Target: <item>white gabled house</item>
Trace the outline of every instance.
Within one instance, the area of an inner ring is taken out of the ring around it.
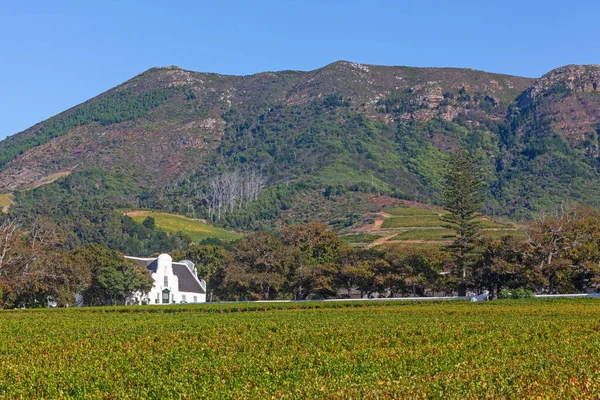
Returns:
[[[169,254],[161,254],[156,258],[144,258],[125,256],[128,259],[147,269],[154,281],[154,285],[149,293],[144,295],[140,294],[136,295],[133,303],[142,304],[164,304],[187,303],[202,303],[206,302],[206,281],[198,279],[195,265],[190,261],[186,260],[174,262]]]

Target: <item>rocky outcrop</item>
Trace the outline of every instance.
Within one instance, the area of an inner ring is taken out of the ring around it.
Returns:
[[[526,106],[531,104],[546,96],[554,94],[559,95],[569,95],[573,93],[587,93],[600,92],[600,65],[569,65],[555,69],[544,75],[539,79],[519,98],[519,106]]]

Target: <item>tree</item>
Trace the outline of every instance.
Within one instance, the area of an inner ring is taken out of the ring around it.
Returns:
[[[283,289],[292,259],[289,249],[281,243],[278,238],[269,233],[260,231],[245,236],[233,246],[233,251],[227,258],[226,263],[224,284],[230,287],[232,291],[242,296],[249,295],[255,298],[261,298],[265,300],[273,299]]]
[[[97,244],[91,244],[78,248],[73,252],[73,256],[79,264],[90,266],[92,274],[91,284],[82,293],[85,303],[89,305],[110,305],[125,304],[132,295],[137,292],[144,294],[150,292],[154,282],[145,269],[126,259],[122,254]]]
[[[293,260],[288,276],[288,286],[298,300],[304,299],[311,294],[320,297],[334,296],[337,292],[336,277],[340,268],[337,259],[339,253],[345,246],[336,233],[329,230],[322,223],[310,223],[289,226],[282,230],[281,235],[282,243],[292,252]]]
[[[2,307],[12,307],[17,306],[36,307],[45,306],[51,297],[59,305],[73,304],[75,293],[83,289],[89,282],[89,271],[85,265],[77,264],[62,248],[62,238],[56,231],[55,227],[46,219],[38,219],[26,232],[16,219],[5,219],[0,226],[0,302]]]
[[[156,225],[155,223],[155,219],[153,217],[148,216],[142,223],[142,225],[150,230],[154,230]]]
[[[341,250],[338,258],[338,262],[341,266],[337,279],[341,286],[345,288],[349,296],[353,288],[358,288],[360,292],[360,297],[363,298],[365,294],[369,295],[375,291],[375,283],[374,264],[381,260],[381,256],[377,250],[369,249],[358,249],[347,247]]]
[[[527,240],[520,239],[513,236],[506,235],[499,240],[489,240],[485,243],[475,278],[476,282],[489,289],[491,297],[496,297],[500,289],[504,287],[514,289],[522,287],[533,288],[544,284],[544,278],[539,267],[535,261],[534,249]]]
[[[484,198],[483,189],[483,181],[479,173],[479,169],[466,150],[461,150],[451,155],[444,172],[443,203],[449,214],[443,216],[443,220],[446,224],[445,227],[456,231],[456,237],[452,243],[446,247],[446,250],[453,254],[458,277],[460,281],[458,291],[460,295],[465,296],[470,271],[474,265],[476,253],[481,237],[481,228],[476,219],[481,211]]]
[[[550,214],[542,213],[532,222],[528,224],[525,230],[530,244],[533,248],[533,255],[537,267],[543,275],[551,292],[556,291],[566,293],[575,290],[583,291],[589,287],[597,284],[598,276],[600,276],[600,212],[593,208],[580,205],[567,206],[563,204]]]
[[[225,273],[224,268],[227,255],[227,251],[222,246],[208,245],[192,245],[186,250],[179,250],[171,253],[173,259],[180,260],[186,259],[192,261],[195,265],[198,278],[206,281],[211,297],[214,292],[217,296],[220,294]]]

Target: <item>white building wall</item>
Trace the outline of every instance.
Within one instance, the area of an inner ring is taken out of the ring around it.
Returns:
[[[157,267],[156,272],[150,274],[154,281],[151,291],[146,295],[137,294],[134,298],[141,299],[141,304],[163,304],[163,292],[166,288],[169,292],[169,297],[168,304],[191,303],[201,303],[206,302],[206,294],[187,292],[178,292],[179,285],[178,278],[173,272],[171,255],[165,254],[161,254],[157,259]],[[202,282],[205,288],[205,283],[201,281]],[[165,276],[167,279],[165,283]]]
[[[206,302],[206,294],[195,293],[187,292],[181,292],[179,293],[180,297],[180,302],[187,303],[202,303]]]

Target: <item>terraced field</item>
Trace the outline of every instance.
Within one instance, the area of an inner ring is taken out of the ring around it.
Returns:
[[[360,234],[349,235],[344,237],[346,241],[360,247],[371,247],[381,245],[385,243],[399,243],[436,246],[440,246],[451,241],[454,235],[452,231],[444,228],[445,223],[440,219],[448,212],[442,209],[405,207],[386,210],[376,215],[373,224],[362,228]],[[505,235],[512,235],[523,238],[525,234],[509,222],[493,220],[481,217],[478,221],[484,230],[484,235],[493,238],[499,238]]]
[[[393,398],[430,399],[463,398],[596,398],[600,390],[600,299],[535,300],[498,300],[483,303],[437,302],[254,303],[236,304],[118,307],[51,310],[16,310],[0,312],[0,397],[8,399],[28,398],[129,399],[190,398],[282,399],[289,398],[353,398],[370,399]]]
[[[126,214],[133,218],[137,222],[141,222],[148,217],[154,218],[156,226],[160,229],[170,233],[175,233],[180,231],[190,236],[194,242],[199,242],[205,239],[212,238],[216,238],[224,240],[235,240],[242,236],[236,233],[217,228],[201,221],[187,218],[183,216],[161,212],[144,210],[127,211]]]

